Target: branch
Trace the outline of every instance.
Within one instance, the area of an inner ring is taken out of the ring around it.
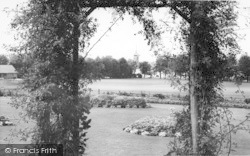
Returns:
[[[177,8],[175,8],[177,7],[173,5],[169,5],[169,7],[175,11],[177,13],[185,20],[190,24],[191,24],[191,19],[187,17],[188,16],[183,13]]]
[[[86,17],[90,15],[96,8],[97,7],[91,7],[85,14]]]

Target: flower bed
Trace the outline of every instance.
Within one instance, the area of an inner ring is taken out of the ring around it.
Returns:
[[[154,136],[169,137],[173,137],[175,134],[175,128],[174,130],[176,123],[176,118],[172,116],[163,117],[155,116],[148,116],[134,122],[134,123],[128,126],[123,129],[126,132],[141,135],[150,136]]]
[[[125,107],[134,108],[132,107],[141,108],[139,107],[144,108],[149,107],[151,106],[147,105],[145,99],[140,97],[130,97],[126,96],[112,95],[108,95],[102,94],[104,95],[100,95],[93,97],[92,97],[90,102],[93,107],[116,107],[127,108]]]

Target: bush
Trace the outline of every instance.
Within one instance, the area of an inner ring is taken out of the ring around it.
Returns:
[[[2,92],[0,89],[0,97],[3,96],[4,96],[3,90]]]
[[[132,96],[132,93],[124,92],[119,92],[118,95],[125,96]]]
[[[174,128],[176,124],[176,118],[171,116],[164,117],[154,116],[148,116],[134,122],[134,123],[124,128],[123,130],[127,132],[136,134],[152,136],[153,136],[172,137],[174,134]],[[135,132],[137,133],[134,133]]]
[[[146,97],[146,93],[141,92],[140,96],[141,94],[141,97]]]
[[[134,98],[128,98],[127,101],[128,106],[131,108],[135,106],[138,108],[140,107],[145,108],[147,106],[146,103],[145,99],[141,98],[136,98],[132,97]]]
[[[145,99],[137,97],[119,96],[112,95],[114,96],[108,95],[98,95],[100,96],[93,97],[90,102],[91,104],[91,106],[100,107],[105,107],[103,106],[109,107],[113,106],[116,107],[120,106],[121,108],[130,107],[130,108],[135,107],[139,108],[139,107],[143,108],[147,107],[147,105]]]
[[[250,98],[247,98],[243,101],[247,104],[249,104],[250,102]]]
[[[137,78],[142,78],[142,74],[136,74]]]
[[[99,96],[98,96],[91,98],[90,103],[93,108],[93,106],[100,107],[106,106],[109,107],[111,106],[111,102],[114,98],[114,96],[110,95],[101,95]]]
[[[113,101],[112,100],[111,105],[115,107],[120,106],[121,108],[125,108],[126,107],[128,103],[126,102],[128,102],[127,97],[122,96],[118,96],[116,97],[115,97]]]
[[[165,96],[162,94],[154,94],[153,97],[156,97],[161,99],[165,99]]]

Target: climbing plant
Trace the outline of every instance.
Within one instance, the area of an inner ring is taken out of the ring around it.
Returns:
[[[12,27],[19,32],[18,37],[23,41],[21,46],[11,48],[22,53],[28,53],[35,62],[29,68],[24,80],[24,90],[28,92],[22,97],[12,102],[15,106],[23,107],[26,111],[26,118],[27,116],[36,121],[36,127],[32,134],[33,142],[37,144],[63,144],[65,155],[77,155],[85,151],[86,134],[85,130],[89,128],[90,121],[86,116],[89,112],[88,102],[89,98],[86,93],[86,85],[92,81],[92,79],[87,78],[79,72],[79,67],[78,59],[79,51],[84,48],[86,42],[92,36],[96,29],[95,24],[92,19],[86,17],[94,10],[90,9],[82,9],[79,5],[80,1],[69,1],[65,0],[61,1],[53,0],[30,0],[27,5],[19,9],[16,17],[12,23]]]

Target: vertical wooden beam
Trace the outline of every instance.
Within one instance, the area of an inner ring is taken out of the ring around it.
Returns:
[[[195,35],[197,30],[196,27],[198,20],[197,22],[197,17],[199,16],[202,11],[201,10],[201,2],[197,2],[193,11],[191,15],[190,34],[190,42],[191,46],[190,55],[190,109],[192,131],[192,145],[193,153],[194,155],[198,154],[199,150],[198,149],[198,134],[199,136],[198,127],[198,107],[197,84],[198,86],[197,77],[197,57],[198,53],[197,46],[197,40]]]

